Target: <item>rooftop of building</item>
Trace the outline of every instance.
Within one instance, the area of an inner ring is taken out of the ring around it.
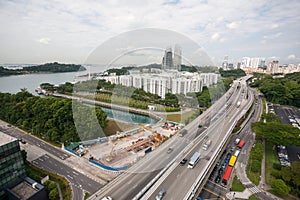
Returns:
[[[1,131],[0,132],[0,146],[4,145],[13,141],[17,140],[17,139],[6,134]]]
[[[38,190],[34,188],[28,183],[24,181],[20,183],[11,189],[12,193],[13,192],[21,198],[19,199],[27,199],[37,192]]]
[[[21,182],[17,185],[10,189],[10,191],[14,193],[15,195],[19,196],[20,199],[27,199],[34,195],[36,193],[40,190],[44,188],[42,185],[36,182],[30,178],[28,177],[24,178],[24,181]]]

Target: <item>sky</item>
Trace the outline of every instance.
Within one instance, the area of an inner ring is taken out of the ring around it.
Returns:
[[[220,65],[226,54],[229,58],[229,62],[239,62],[242,57],[265,57],[266,61],[279,60],[280,64],[300,63],[300,0],[294,0],[207,0],[188,0],[184,1],[174,0],[169,1],[151,0],[130,0],[88,1],[67,0],[61,1],[15,0],[9,1],[1,0],[0,5],[0,64],[10,63],[17,64],[24,63],[37,64],[56,61],[67,63],[86,63],[91,54],[112,39],[124,34],[141,29],[146,30],[167,30],[186,37],[197,44],[211,59],[214,64]],[[153,62],[161,62],[161,56],[155,56]],[[182,48],[183,54],[188,51]],[[137,38],[143,41],[143,36]],[[119,48],[127,49],[123,45]]]

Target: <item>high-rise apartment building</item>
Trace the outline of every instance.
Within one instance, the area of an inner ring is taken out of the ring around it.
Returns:
[[[163,58],[162,69],[173,69],[173,56],[172,49],[173,48],[169,47],[165,50],[165,54]]]
[[[179,70],[177,71],[181,71],[182,56],[181,53],[182,55],[182,50],[180,46],[179,45],[175,45],[174,54],[174,69]]]
[[[228,67],[228,56],[227,54],[224,58],[222,65],[222,67],[225,71]]]
[[[250,67],[252,68],[256,68],[254,69],[258,68],[261,63],[260,62],[261,59],[259,58],[251,58],[250,63]]]
[[[250,67],[250,63],[251,61],[250,57],[243,57],[242,60],[241,64],[241,68],[245,68]]]
[[[271,63],[270,61],[267,67],[267,72],[272,74],[279,73],[279,61],[272,61]]]

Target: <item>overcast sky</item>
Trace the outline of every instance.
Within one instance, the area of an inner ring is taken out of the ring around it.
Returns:
[[[229,61],[236,62],[245,56],[250,57],[265,57],[267,61],[278,59],[280,64],[291,63],[300,63],[300,0],[294,0],[206,0],[167,1],[147,0],[135,0],[84,1],[69,0],[59,1],[9,1],[1,0],[0,5],[0,63],[42,63],[54,61],[73,63],[84,63],[92,52],[111,39],[123,33],[145,28],[166,29],[185,36],[195,42],[205,51],[215,64],[220,64],[225,55],[229,55]]]

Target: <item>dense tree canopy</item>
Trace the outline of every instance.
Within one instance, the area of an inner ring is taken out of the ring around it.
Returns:
[[[219,74],[220,73],[222,77],[233,77],[234,79],[239,78],[247,75],[246,74],[242,69],[225,70],[224,71],[221,67],[219,70]]]
[[[21,74],[21,72],[11,69],[3,68],[5,67],[0,66],[0,77],[3,76],[17,75]]]
[[[16,75],[32,73],[40,73],[38,72],[51,73],[69,72],[73,72],[86,70],[83,66],[79,65],[71,64],[63,64],[55,62],[53,63],[48,63],[41,65],[24,67],[21,69],[8,69],[0,66],[0,77],[3,76]]]
[[[16,94],[0,93],[0,114],[1,119],[33,133],[33,134],[54,142],[64,142],[77,141],[80,139],[74,123],[72,105],[72,100],[66,99],[61,99],[49,97],[45,98],[41,98],[33,95],[25,91]],[[85,122],[89,121],[89,116],[87,113],[95,112],[97,117],[97,124],[99,123],[101,127],[106,127],[106,114],[98,107],[94,108],[81,105],[82,112],[79,113],[85,116]],[[85,137],[89,137],[88,133],[85,132]],[[89,133],[94,136],[94,131]],[[89,124],[85,126],[91,129]]]
[[[273,144],[279,144],[287,146],[293,145],[300,146],[300,142],[299,138],[300,130],[290,125],[283,124],[276,122],[269,122],[265,123],[261,122],[257,122],[252,124],[252,128],[253,128],[256,134],[257,138],[262,138],[262,137]]]
[[[275,191],[275,192],[279,194],[284,195],[289,193],[290,189],[285,183],[284,181],[280,179],[278,179],[274,180],[271,184],[271,186]]]
[[[298,73],[287,74],[284,78],[276,78],[274,79],[270,76],[264,76],[257,74],[256,76],[260,79],[250,84],[250,86],[255,87],[257,87],[264,95],[267,100],[267,101],[272,102],[278,104],[288,105],[300,107],[300,72],[296,72]]]
[[[66,72],[73,72],[86,70],[82,65],[68,64],[64,64],[55,62],[53,63],[48,63],[41,65],[25,67],[24,66],[22,70],[19,71],[37,72],[49,72],[53,73]]]

